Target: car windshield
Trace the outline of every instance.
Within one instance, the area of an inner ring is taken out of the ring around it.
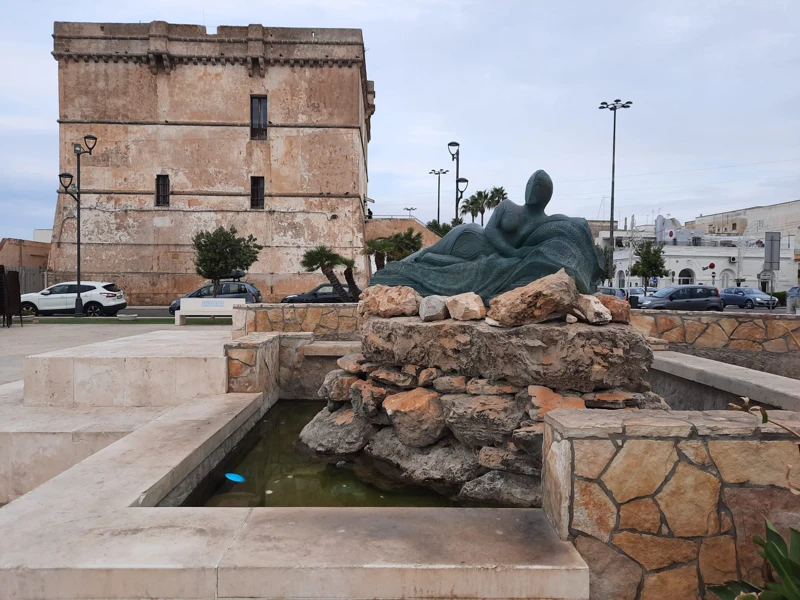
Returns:
[[[671,293],[675,292],[678,288],[672,287],[669,287],[661,289],[654,294],[654,297],[661,298],[668,297]]]

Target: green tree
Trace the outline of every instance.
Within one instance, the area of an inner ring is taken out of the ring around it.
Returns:
[[[358,302],[361,291],[354,278],[355,260],[341,257],[341,265],[345,267],[344,274],[345,279],[348,285],[348,290],[350,298],[353,302]]]
[[[351,298],[347,293],[333,270],[336,266],[341,265],[344,258],[326,246],[321,245],[305,252],[301,261],[301,265],[306,271],[311,272],[321,270],[333,287],[334,290],[343,302],[350,302]]]
[[[455,217],[451,220],[450,225],[453,229],[454,228],[460,225],[464,224],[463,218],[459,217]]]
[[[645,240],[634,245],[634,253],[639,259],[629,270],[630,275],[638,277],[644,280],[645,295],[647,292],[647,286],[650,279],[654,277],[662,277],[667,276],[669,272],[665,265],[663,253],[664,244],[655,244],[652,240]]]
[[[422,246],[423,237],[422,232],[415,232],[414,227],[409,227],[406,231],[401,233],[397,233],[389,237],[390,248],[386,255],[389,260],[401,260],[420,250]]]
[[[601,264],[603,271],[602,277],[610,282],[613,287],[614,284],[614,279],[617,270],[615,262],[609,260],[611,249],[607,247],[602,248],[598,245],[595,245],[596,252],[598,256],[598,260],[601,261]]]
[[[213,282],[214,298],[218,293],[220,280],[238,271],[247,271],[258,259],[258,253],[264,247],[258,244],[256,239],[252,234],[245,238],[237,235],[237,230],[233,226],[228,229],[220,226],[213,231],[201,231],[192,238],[192,243],[195,254],[194,262],[197,274]]]
[[[366,242],[366,246],[362,253],[366,255],[375,257],[376,270],[382,270],[385,266],[387,253],[391,250],[392,246],[391,242],[386,238],[381,239],[370,240]]]
[[[493,187],[489,192],[489,198],[486,204],[486,209],[492,209],[496,207],[503,201],[509,199],[504,187],[500,186],[501,187]]]
[[[435,219],[426,223],[426,227],[431,231],[443,238],[449,231],[453,229],[453,225],[446,223],[440,223]]]
[[[469,214],[472,219],[472,223],[474,223],[475,219],[484,207],[482,200],[478,199],[477,193],[472,195],[462,202],[460,209],[460,214],[465,215]]]

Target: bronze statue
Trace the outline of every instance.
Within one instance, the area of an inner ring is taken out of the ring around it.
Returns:
[[[496,295],[523,285],[564,268],[573,278],[582,293],[594,293],[603,271],[586,219],[555,215],[548,216],[543,212],[553,195],[553,183],[546,171],[538,170],[529,179],[526,187],[525,204],[520,206],[507,199],[498,205],[485,228],[473,223],[456,227],[437,243],[402,260],[391,262],[373,276],[371,284],[408,285],[424,296],[438,294],[448,296],[470,291],[477,293],[487,302]]]

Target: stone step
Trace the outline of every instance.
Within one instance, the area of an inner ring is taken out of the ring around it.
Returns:
[[[338,357],[361,352],[361,341],[315,341],[303,347],[305,356],[321,356]]]
[[[206,328],[180,331],[163,330],[26,357],[23,364],[24,390],[24,403],[29,406],[106,407],[176,406],[200,394],[224,393],[227,388],[227,370],[223,347],[230,338],[230,331],[226,328]]]

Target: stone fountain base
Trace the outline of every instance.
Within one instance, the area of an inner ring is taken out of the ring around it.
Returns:
[[[300,440],[325,461],[355,460],[360,464],[369,461],[385,480],[428,487],[464,503],[514,507],[541,507],[541,481],[543,416],[556,408],[636,409],[641,408],[667,408],[662,399],[650,391],[644,377],[653,355],[645,339],[631,325],[614,323],[602,326],[556,321],[505,328],[494,327],[483,321],[457,321],[450,319],[427,323],[414,317],[368,318],[361,323],[362,353],[339,359],[340,369],[330,372],[318,394],[329,403],[303,430]]]

